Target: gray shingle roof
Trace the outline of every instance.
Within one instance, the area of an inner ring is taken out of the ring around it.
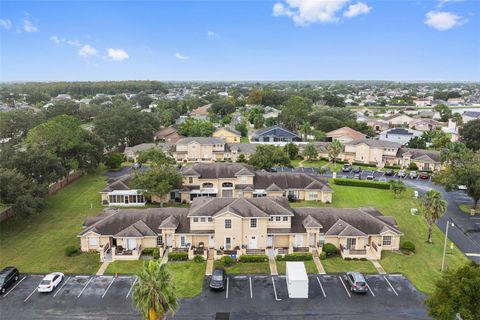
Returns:
[[[274,184],[283,190],[288,189],[304,189],[308,186],[312,184],[312,182],[319,182],[314,185],[319,186],[320,183],[323,186],[327,186],[326,181],[321,181],[303,173],[281,172],[274,173],[272,172],[265,172],[257,171],[254,179],[254,183],[255,189],[266,189],[273,184]],[[321,189],[320,187],[317,189]]]
[[[268,136],[287,137],[293,137],[301,139],[302,138],[298,135],[284,128],[277,126],[273,126],[273,127],[257,130],[254,134],[254,136],[258,137],[263,136]]]
[[[202,145],[204,145],[225,144],[225,139],[210,137],[187,137],[189,138],[184,138],[177,141],[176,145],[186,145],[192,142],[196,142]]]
[[[256,144],[242,143],[228,143],[227,142],[226,147],[227,150],[236,151],[241,154],[254,154],[256,151],[257,146]]]
[[[348,142],[346,142],[345,145],[356,145],[364,143],[365,144],[372,147],[389,148],[399,148],[403,145],[402,144],[394,142],[386,141],[382,140],[364,139],[359,139]]]
[[[411,159],[416,160],[428,160],[428,157],[429,158],[436,162],[440,162],[440,153],[439,151],[427,150],[420,149],[406,148],[400,148],[397,152],[396,156],[398,157],[402,157],[406,153],[410,153],[411,155]]]
[[[199,179],[208,179],[231,178],[235,178],[238,172],[246,173],[250,173],[252,176],[254,173],[253,167],[246,165],[238,163],[197,163],[192,166],[186,166],[182,168],[182,174],[188,173],[188,175],[199,175]],[[193,174],[195,172],[198,174]]]

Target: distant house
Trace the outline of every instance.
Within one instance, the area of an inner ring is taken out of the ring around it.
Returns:
[[[410,129],[400,128],[391,128],[393,129],[386,130],[380,133],[380,134],[379,140],[381,140],[400,143],[403,145],[407,144],[413,137],[417,137],[422,135],[422,132]]]
[[[72,99],[70,95],[68,94],[58,94],[56,98],[55,96],[55,100],[62,101],[66,100],[70,100]]]
[[[441,123],[435,120],[431,119],[425,119],[427,118],[423,119],[414,119],[410,124],[410,128],[415,130],[424,132],[425,131],[430,131],[436,128],[437,127],[441,126]]]
[[[227,143],[239,143],[241,138],[241,133],[238,131],[234,129],[227,127],[219,127],[212,135],[213,137],[218,138],[225,139]]]
[[[415,119],[405,114],[399,113],[383,119],[391,126],[400,126],[409,127],[410,125],[414,120]]]
[[[432,99],[428,98],[419,98],[414,101],[415,105],[415,106],[419,107],[430,106],[432,105]]]
[[[143,151],[148,150],[153,148],[161,150],[166,154],[169,154],[170,149],[172,145],[169,143],[144,143],[142,144],[137,145],[130,147],[126,147],[123,154],[127,161],[132,161],[136,162],[138,159],[139,154]]]
[[[302,138],[298,135],[284,128],[277,126],[276,126],[256,131],[251,137],[250,140],[251,142],[264,143],[289,142],[301,142]]]
[[[173,153],[174,158],[178,161],[185,162],[203,162],[222,161],[224,160],[225,146],[226,142],[225,139],[210,137],[189,137],[178,140],[175,146]]]
[[[344,127],[328,132],[326,135],[328,141],[338,140],[342,143],[358,139],[362,139],[366,137],[366,135],[349,127]]]
[[[366,124],[370,127],[376,132],[380,132],[389,128],[389,126],[388,122],[380,119],[370,119],[366,121]]]
[[[196,120],[208,120],[209,116],[209,112],[208,111],[211,105],[209,104],[210,105],[205,105],[198,108],[190,112],[189,116]]]
[[[174,126],[170,126],[161,129],[155,133],[154,138],[155,141],[167,142],[173,144],[174,144],[179,140],[185,137],[179,134],[177,128],[173,127]]]
[[[451,106],[461,106],[465,104],[465,100],[462,98],[449,98],[447,101],[448,105]]]
[[[464,123],[468,123],[468,122],[473,120],[480,119],[480,112],[474,111],[465,111],[462,115],[463,124]]]

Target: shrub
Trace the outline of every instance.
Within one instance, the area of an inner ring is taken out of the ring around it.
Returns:
[[[285,261],[285,257],[281,255],[277,255],[276,258],[277,261]]]
[[[352,260],[352,258],[350,257],[345,257],[344,260]]]
[[[359,180],[343,178],[337,178],[335,179],[334,180],[334,184],[338,185],[351,186],[362,187],[366,187],[380,189],[386,189],[386,190],[390,189],[390,184],[387,182],[383,182],[367,180]]]
[[[253,262],[264,262],[268,261],[268,256],[266,255],[256,255],[244,254],[239,257],[239,261],[242,262],[248,263]]]
[[[353,162],[353,164],[351,165],[356,166],[371,167],[377,167],[377,165],[376,164],[364,163],[357,162]]]
[[[227,267],[233,265],[234,261],[234,259],[232,257],[228,256],[223,256],[220,260],[220,261],[223,265],[223,266]]]
[[[65,249],[65,255],[68,256],[72,256],[76,255],[80,253],[80,249],[78,247],[74,246],[67,246]]]
[[[362,261],[367,261],[367,258],[363,258],[365,257],[359,259]]]
[[[327,243],[323,245],[323,249],[322,252],[325,252],[327,256],[334,256],[338,254],[339,254],[339,249],[334,245],[330,243]]]
[[[412,242],[408,240],[407,240],[403,242],[402,241],[400,248],[407,251],[411,252],[415,252],[415,244]]]
[[[160,252],[158,248],[154,248],[153,252],[152,250],[152,255],[154,259],[159,259],[160,257]]]
[[[391,169],[398,170],[402,168],[400,166],[396,166],[386,165],[385,164],[384,169]]]
[[[204,260],[203,256],[199,255],[195,255],[193,260],[195,261],[193,262],[197,262],[199,263],[204,261]]]
[[[148,255],[153,255],[153,251],[157,248],[144,248],[142,252],[143,254]]]
[[[322,251],[319,256],[320,260],[324,260],[328,257],[327,256],[326,252]]]
[[[111,153],[105,157],[105,161],[104,162],[107,168],[112,169],[119,169],[123,161],[123,155],[119,153]]]
[[[168,259],[171,261],[184,261],[188,260],[188,253],[186,252],[170,252],[168,255]]]
[[[411,162],[408,167],[409,170],[418,170],[418,167],[416,163],[415,162]]]
[[[311,253],[305,252],[295,252],[297,253],[287,254],[285,256],[285,261],[308,261],[313,259],[313,257]]]

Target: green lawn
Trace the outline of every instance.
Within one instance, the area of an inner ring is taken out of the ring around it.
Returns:
[[[469,204],[461,204],[460,206],[459,204],[459,209],[463,212],[469,215],[470,215],[470,211],[473,207],[473,205]],[[476,213],[477,215],[480,211],[479,208],[477,208]]]
[[[376,207],[385,215],[393,216],[396,220],[400,229],[405,234],[401,239],[413,241],[416,246],[416,253],[410,256],[391,252],[384,252],[381,263],[385,270],[390,273],[403,273],[416,285],[418,289],[430,294],[434,288],[434,283],[441,275],[441,263],[444,239],[444,235],[435,225],[433,232],[433,244],[426,243],[428,232],[427,224],[421,215],[410,215],[410,207],[419,208],[419,200],[413,199],[413,190],[409,188],[399,199],[394,199],[392,191],[368,188],[341,186],[332,184],[331,186],[334,191],[332,204],[325,204],[313,201],[292,203],[293,207],[306,206],[329,207]],[[453,251],[446,256],[446,263],[449,268],[457,268],[469,260],[455,247]],[[350,262],[344,262],[340,271],[347,271]],[[335,269],[328,269],[329,262],[322,261],[328,272]],[[354,263],[358,261],[350,261]]]
[[[343,165],[343,163],[337,163],[336,165],[336,169],[333,163],[325,160],[314,160],[310,161],[306,160],[303,163],[303,167],[309,167],[320,168],[325,166],[328,167],[331,172],[341,172]],[[368,166],[362,165],[355,165],[353,166],[358,166],[363,170],[377,170],[375,169],[377,168]],[[303,160],[299,159],[295,159],[297,160],[292,160],[291,163],[293,167],[300,167],[300,162]]]
[[[342,273],[348,271],[355,271],[363,273],[368,273],[370,274],[377,273],[376,269],[370,261],[352,260],[345,260],[340,257],[332,257],[320,261],[325,269],[326,273]]]
[[[303,261],[305,265],[306,270],[308,274],[316,274],[319,272],[318,271],[312,259],[309,261]],[[286,261],[276,261],[277,269],[278,273],[281,274],[285,274],[286,272]]]
[[[83,177],[47,199],[45,208],[41,213],[26,217],[16,217],[0,224],[0,267],[11,265],[18,267],[21,272],[42,273],[56,271],[67,273],[95,273],[100,265],[99,255],[94,253],[83,253],[74,257],[65,257],[64,252],[65,247],[72,245],[79,246],[79,240],[76,236],[81,230],[85,217],[98,214],[102,209],[99,192],[105,185],[105,178],[98,174],[92,174]]]
[[[251,142],[249,140],[248,137],[241,137],[240,143],[247,143],[247,144]]]
[[[270,270],[268,262],[252,262],[246,263],[238,262],[229,267],[223,267],[223,264],[219,261],[215,261],[214,268],[224,268],[228,274],[270,274]]]
[[[203,286],[206,263],[205,261],[200,263],[192,261],[187,261],[183,262],[167,262],[167,269],[171,272],[174,283],[177,289],[177,293],[180,298],[187,298],[195,296],[201,293]],[[137,260],[135,261],[114,261],[107,268],[106,273],[111,274],[139,274],[142,270],[144,260]]]

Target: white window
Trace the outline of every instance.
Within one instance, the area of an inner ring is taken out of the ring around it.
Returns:
[[[273,221],[274,217],[272,216],[270,216],[269,219],[269,221]]]
[[[275,219],[276,222],[280,222],[281,221],[281,217],[280,216],[276,216]]]
[[[383,238],[382,245],[385,246],[390,246],[392,242],[392,236],[383,236]]]
[[[88,243],[90,247],[93,247],[98,246],[98,238],[96,237],[89,237],[88,239]]]
[[[198,218],[194,217],[196,218],[193,218],[193,222],[198,222]]]
[[[246,184],[248,182],[247,177],[248,176],[242,176],[241,178],[241,182],[242,184]]]
[[[189,177],[189,178],[188,180],[191,185],[193,182],[193,177]]]
[[[206,222],[206,218],[205,217],[201,217],[200,219],[200,223],[201,221],[202,223]]]
[[[213,221],[212,217],[208,217],[208,222],[212,222]]]
[[[250,219],[250,228],[256,228],[257,226],[257,219],[253,218],[255,219]]]
[[[225,219],[225,229],[231,229],[232,227],[232,223],[231,219]]]
[[[288,222],[288,216],[284,216],[283,219],[284,222]]]
[[[163,239],[162,235],[158,235],[157,237],[157,241],[156,242],[158,246],[163,245]]]
[[[184,247],[186,244],[186,236],[180,236],[180,243],[181,247]]]
[[[309,195],[310,198],[318,198],[318,193],[316,192],[310,192]]]

